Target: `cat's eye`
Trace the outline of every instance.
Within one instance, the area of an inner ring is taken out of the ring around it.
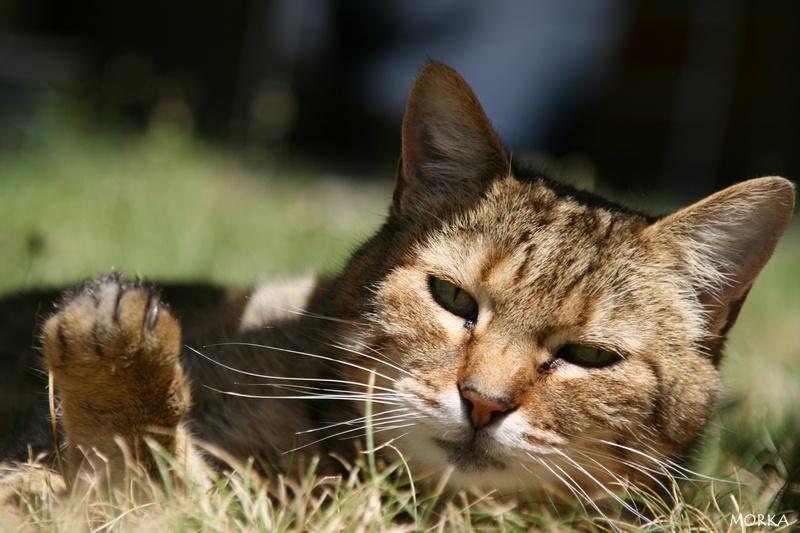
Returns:
[[[589,368],[595,368],[607,366],[619,360],[620,356],[613,352],[590,346],[576,345],[566,345],[557,352],[556,357],[576,365]]]
[[[433,296],[437,303],[446,310],[453,314],[474,323],[477,318],[478,312],[478,305],[474,298],[461,288],[447,281],[431,276],[430,279],[430,289]]]

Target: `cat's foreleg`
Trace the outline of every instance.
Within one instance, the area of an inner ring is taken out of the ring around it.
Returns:
[[[188,433],[181,423],[190,403],[190,388],[180,362],[181,330],[177,320],[161,300],[157,291],[142,283],[128,284],[116,273],[84,284],[65,295],[57,311],[46,323],[42,331],[42,344],[45,360],[58,393],[61,421],[66,435],[68,475],[74,482],[83,472],[118,486],[135,475],[159,479],[158,462],[154,456],[152,445],[163,448],[179,463],[195,460]]]

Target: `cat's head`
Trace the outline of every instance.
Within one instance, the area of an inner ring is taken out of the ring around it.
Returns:
[[[589,496],[629,481],[652,483],[696,440],[720,392],[719,364],[723,342],[754,279],[769,258],[793,211],[794,187],[782,178],[762,178],[738,184],[665,218],[652,219],[538,177],[518,174],[471,90],[454,70],[434,62],[424,67],[410,93],[403,129],[402,155],[389,218],[379,233],[357,252],[339,282],[335,306],[352,324],[343,326],[361,367],[376,371],[373,429],[378,441],[392,440],[415,474],[447,475],[453,485],[509,491],[558,492]],[[352,379],[367,382],[367,371],[352,369]]]

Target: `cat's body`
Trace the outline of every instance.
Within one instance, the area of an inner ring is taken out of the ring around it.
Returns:
[[[390,216],[379,232],[356,252],[340,276],[330,281],[303,280],[292,285],[263,287],[251,294],[204,289],[164,292],[173,313],[150,288],[107,275],[68,294],[42,329],[42,349],[60,398],[70,474],[77,477],[92,447],[111,462],[111,478],[125,469],[118,436],[144,471],[154,472],[143,440],[152,439],[188,462],[200,459],[191,440],[201,440],[240,461],[253,456],[264,469],[285,472],[291,463],[301,469],[319,456],[322,472],[336,471],[339,464],[330,454],[353,457],[353,436],[362,436],[368,424],[386,453],[400,452],[414,474],[436,481],[445,476],[454,487],[590,497],[630,483],[658,484],[699,435],[721,388],[718,367],[724,340],[755,277],[770,256],[793,211],[794,187],[782,178],[763,178],[739,184],[658,221],[514,168],[469,88],[452,69],[433,62],[424,69],[411,92],[403,130],[403,150]],[[50,445],[44,389],[37,405],[14,430]],[[21,428],[44,420],[41,432]],[[7,362],[20,355],[4,353]]]

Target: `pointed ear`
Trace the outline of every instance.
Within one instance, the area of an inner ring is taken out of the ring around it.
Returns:
[[[795,189],[792,183],[780,177],[767,177],[751,180],[734,185],[655,223],[647,231],[667,246],[672,247],[686,258],[686,265],[700,299],[709,313],[709,330],[712,334],[724,336],[735,321],[749,289],[756,277],[772,255],[779,238],[787,227],[793,212],[795,197]]]
[[[430,62],[422,69],[409,94],[402,130],[402,151],[393,198],[392,213],[399,214],[426,205],[432,200],[437,201],[454,199],[482,190],[491,179],[509,171],[509,158],[495,133],[474,93],[456,71],[442,63]]]

